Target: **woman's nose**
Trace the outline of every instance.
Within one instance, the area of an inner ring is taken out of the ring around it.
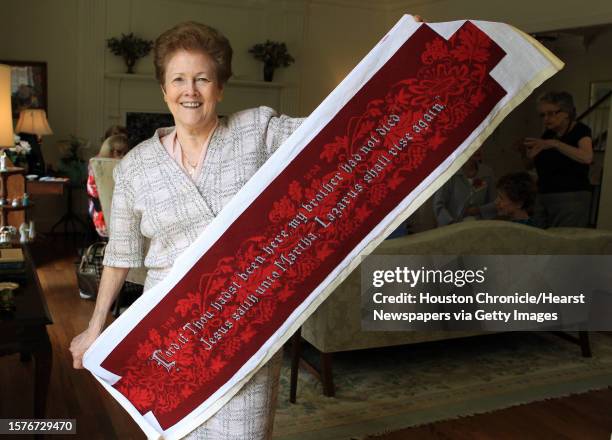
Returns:
[[[198,93],[198,91],[195,80],[191,80],[193,81],[187,81],[186,88],[186,92],[191,93],[189,94],[194,94]]]

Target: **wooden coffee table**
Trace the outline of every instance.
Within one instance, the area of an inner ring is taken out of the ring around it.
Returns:
[[[23,248],[26,264],[25,273],[21,275],[0,274],[4,281],[17,281],[21,286],[15,291],[15,301],[16,309],[12,312],[0,312],[0,356],[17,353],[21,353],[21,360],[25,362],[30,361],[33,357],[35,362],[34,375],[34,406],[33,410],[34,418],[44,418],[52,363],[52,347],[45,327],[53,323],[44,298],[33,260],[26,244]],[[0,388],[4,387],[0,383]]]

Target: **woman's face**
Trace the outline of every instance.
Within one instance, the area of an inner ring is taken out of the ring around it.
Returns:
[[[538,111],[541,118],[543,122],[544,128],[548,130],[560,130],[565,128],[569,122],[569,115],[565,112],[560,109],[556,104],[545,102],[540,102],[538,106]]]
[[[192,131],[207,127],[216,120],[216,104],[222,100],[223,90],[217,80],[215,64],[211,57],[204,53],[198,52],[190,52],[181,50],[172,55],[167,64],[163,89],[164,100],[167,104],[177,126]]]

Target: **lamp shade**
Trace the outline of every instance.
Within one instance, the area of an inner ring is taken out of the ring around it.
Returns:
[[[26,133],[35,134],[41,136],[53,134],[47,120],[46,113],[43,109],[25,109],[20,112],[19,119],[15,128],[16,133]]]
[[[12,122],[11,95],[11,70],[10,66],[4,65],[0,65],[0,147],[12,147],[14,144],[14,136]]]

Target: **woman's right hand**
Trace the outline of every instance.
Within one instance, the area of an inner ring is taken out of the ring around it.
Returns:
[[[82,359],[84,354],[97,338],[101,332],[94,329],[90,327],[87,329],[73,339],[70,346],[70,351],[73,357],[73,368],[78,369],[83,369]]]
[[[73,339],[69,349],[72,354],[73,360],[73,368],[78,369],[83,368],[82,360],[84,354],[102,332],[105,325],[108,313],[113,303],[117,298],[127,276],[129,268],[120,268],[104,266],[97,297],[95,308],[87,329]]]

